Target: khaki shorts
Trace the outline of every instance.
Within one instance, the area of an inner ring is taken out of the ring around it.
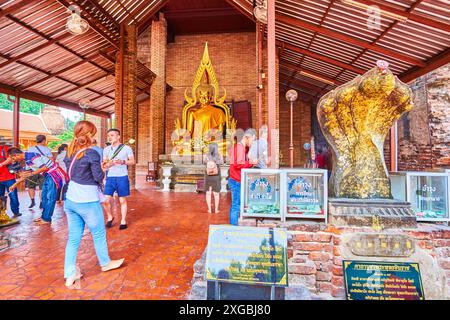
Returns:
[[[34,175],[29,177],[24,181],[26,182],[25,184],[27,188],[32,189],[36,189],[37,186],[39,186],[39,190],[42,190],[42,188],[44,180],[44,176],[40,174],[36,175]]]

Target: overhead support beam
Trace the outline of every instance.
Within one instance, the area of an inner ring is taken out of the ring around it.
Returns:
[[[90,91],[94,93],[99,95],[101,97],[105,97],[114,100],[115,98],[99,91],[88,88],[88,86],[95,84],[101,81],[106,81],[108,76],[110,76],[114,77],[112,72],[107,74],[108,75],[103,75],[85,84],[81,84],[73,82],[72,84],[76,86],[76,88],[73,88],[65,91],[55,96],[53,96],[53,99],[56,99],[76,91],[85,90]]]
[[[253,7],[251,4],[244,0],[224,0],[228,3],[234,7],[244,15],[250,19],[250,20],[254,21],[256,20],[254,16],[253,15]]]
[[[67,67],[49,75],[41,79],[35,81],[30,84],[27,85],[20,88],[23,91],[34,86],[38,84],[46,81],[54,77],[64,73],[70,70],[80,66],[83,64],[87,63],[89,60],[93,59],[99,55],[100,54],[95,54]]]
[[[304,68],[301,68],[297,65],[292,63],[285,60],[280,60],[280,65],[282,65],[293,70],[297,71],[301,74],[307,77],[309,77],[321,82],[328,84],[336,85],[338,86],[343,84],[342,82],[322,74],[316,72],[312,70]]]
[[[392,50],[381,47],[381,46],[372,44],[368,42],[357,39],[324,27],[315,25],[304,21],[281,13],[277,13],[276,21],[286,24],[300,28],[316,32],[318,33],[334,39],[340,40],[346,43],[368,49],[385,55],[395,59],[417,66],[423,67],[426,65],[425,62],[397,52]]]
[[[8,61],[6,61],[2,63],[0,63],[0,69],[9,65],[34,53],[60,41],[73,35],[68,33],[60,36],[56,38],[49,40],[47,38],[47,42],[36,47],[17,56],[9,58]]]
[[[353,0],[353,2],[358,3],[369,6],[378,6],[380,10],[397,15],[411,21],[437,29],[447,32],[450,32],[450,24],[432,19],[425,16],[409,12],[410,10],[406,12],[400,9],[394,7],[385,3],[388,1],[357,0]],[[417,7],[417,5],[414,6]]]
[[[308,82],[303,81],[295,78],[291,78],[287,75],[280,75],[280,80],[282,79],[290,82],[298,86],[311,90],[315,92],[319,92],[324,89],[324,88],[314,85]]]
[[[311,57],[324,62],[328,63],[359,74],[363,74],[367,71],[366,70],[354,66],[329,57],[318,54],[309,50],[303,49],[293,45],[281,41],[277,41],[277,45],[282,46],[284,46],[284,48],[306,56]]]
[[[28,91],[21,91],[20,96],[21,98],[43,103],[75,111],[83,113],[85,111],[77,104],[62,100],[57,99],[53,99],[47,96],[40,94]],[[11,86],[0,83],[0,92],[9,95],[15,95],[17,89]],[[94,109],[87,109],[85,114],[89,114],[107,118],[111,117],[109,113],[97,111]]]
[[[73,36],[69,32],[65,33],[59,37],[54,39],[43,33],[33,28],[27,24],[20,20],[12,16],[8,15],[8,18],[33,33],[48,41],[48,43],[43,45],[45,47],[50,44],[54,44],[60,48],[76,56],[81,59],[86,59],[86,57],[82,55],[62,44],[58,42],[66,37]],[[92,61],[89,61],[90,64],[103,71],[107,73],[110,71]],[[31,51],[36,52],[36,48],[24,54],[29,55]],[[14,57],[15,61],[21,58]],[[3,64],[0,64],[0,68],[1,68]],[[4,62],[6,63],[10,61]]]
[[[25,0],[23,1],[19,1],[16,3],[3,10],[0,10],[0,18],[1,18],[7,15],[12,14],[18,11],[24,7],[31,5],[35,3],[39,2],[39,0]]]
[[[167,4],[170,0],[164,0],[162,1],[161,1],[159,5],[158,5],[141,18],[137,25],[138,31],[138,35],[146,29],[149,25],[152,17]],[[143,7],[141,10],[144,9]]]
[[[96,8],[96,10],[97,10],[109,20],[109,22],[113,23],[117,30],[117,33],[120,27],[119,23],[102,7],[103,6],[98,3],[98,0],[87,0],[90,4]]]
[[[450,63],[450,49],[448,49],[443,52],[427,61],[426,66],[422,68],[418,68],[416,67],[409,70],[399,76],[400,80],[406,83],[408,83],[421,76],[429,72],[447,64]]]

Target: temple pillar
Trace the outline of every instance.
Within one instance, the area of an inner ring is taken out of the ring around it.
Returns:
[[[151,138],[151,142],[149,152],[149,161],[157,162],[159,154],[164,154],[165,150],[165,139],[164,134],[166,125],[165,120],[166,86],[166,66],[167,44],[167,23],[162,12],[159,16],[158,21],[153,21],[151,26],[150,49],[150,69],[157,75],[151,87],[150,96],[149,125],[149,135]]]
[[[115,118],[115,127],[121,131],[122,140],[125,144],[131,139],[136,139],[137,135],[137,104],[135,91],[136,85],[137,48],[137,29],[135,25],[124,25],[122,24],[120,28],[121,37],[120,42],[120,50],[117,55],[116,60],[116,73]],[[129,166],[130,185],[133,190],[135,187],[135,166]],[[136,144],[130,145],[133,150],[136,159],[137,157],[136,150],[137,152]]]

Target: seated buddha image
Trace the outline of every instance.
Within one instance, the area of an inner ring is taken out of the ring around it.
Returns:
[[[226,116],[223,110],[212,105],[213,87],[208,84],[203,84],[198,87],[196,92],[197,96],[197,100],[201,105],[188,111],[187,130],[192,133],[192,137],[204,137],[206,133],[210,132],[212,129],[216,129],[223,133],[226,125]]]

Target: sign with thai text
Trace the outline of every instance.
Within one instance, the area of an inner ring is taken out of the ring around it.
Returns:
[[[246,227],[223,225],[210,225],[205,269],[206,275],[206,280],[228,282],[233,283],[287,286],[288,271],[287,270],[287,234],[284,229],[272,228]]]
[[[444,219],[448,218],[448,208],[449,204],[448,193],[448,181],[447,183],[448,176],[411,176],[410,181],[411,187],[410,194],[412,208],[418,219],[425,219],[429,220],[438,219]]]
[[[425,300],[424,296],[420,272],[418,263],[388,262],[366,261],[355,261],[343,260],[344,280],[347,300]]]

